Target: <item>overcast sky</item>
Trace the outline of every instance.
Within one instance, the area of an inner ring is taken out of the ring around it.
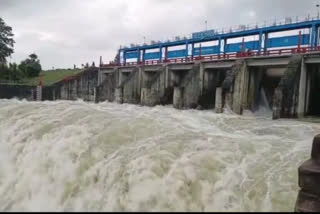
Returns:
[[[128,45],[132,43],[143,43],[145,35],[147,42],[154,40],[164,40],[179,35],[187,35],[193,32],[205,30],[205,20],[208,20],[208,29],[212,29],[252,23],[262,23],[266,20],[280,19],[289,16],[301,16],[317,13],[316,4],[318,0],[0,0],[0,15],[8,25],[12,26],[16,41],[15,48],[15,53],[9,61],[19,62],[33,52],[39,55],[43,68],[71,68],[75,63],[78,67],[83,63],[95,61],[99,63],[99,56],[103,57],[104,62],[113,60],[120,45]]]

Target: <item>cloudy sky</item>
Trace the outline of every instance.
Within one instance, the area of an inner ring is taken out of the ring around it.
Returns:
[[[99,56],[103,57],[104,62],[113,60],[118,48],[122,45],[127,45],[131,43],[143,43],[145,35],[147,43],[151,40],[164,40],[179,35],[187,35],[193,32],[205,30],[205,20],[208,20],[208,29],[235,26],[241,24],[262,23],[266,20],[280,19],[289,16],[303,16],[317,13],[316,4],[318,0],[0,0],[0,15],[8,25],[12,26],[16,41],[15,48],[15,53],[9,61],[19,62],[33,52],[39,55],[42,64],[45,69],[52,68],[70,68],[75,64],[79,66],[83,63],[94,61],[98,64]]]

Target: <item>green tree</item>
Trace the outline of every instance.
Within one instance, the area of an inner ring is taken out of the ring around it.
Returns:
[[[10,70],[6,63],[0,63],[0,79],[5,80],[9,80],[10,76]]]
[[[37,55],[36,54],[32,54],[28,56],[30,57],[20,63],[19,68],[22,73],[25,77],[34,77],[38,76],[42,69],[41,67],[40,60],[39,60]]]
[[[14,34],[12,33],[12,29],[11,27],[6,25],[6,24],[2,18],[0,18],[0,64],[2,64],[6,63],[6,57],[9,57],[14,51],[13,49],[15,41],[13,39]]]
[[[19,80],[23,78],[23,76],[19,68],[18,69],[18,65],[15,63],[11,63],[9,64],[10,76],[10,80],[14,80],[15,81]]]

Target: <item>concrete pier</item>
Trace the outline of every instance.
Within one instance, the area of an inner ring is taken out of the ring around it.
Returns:
[[[36,100],[38,101],[42,101],[42,86],[38,85],[40,86],[37,86],[36,95]]]
[[[115,89],[115,100],[117,103],[122,104],[123,102],[123,88],[121,87],[119,87]]]
[[[296,212],[320,212],[320,134],[314,138],[312,151],[311,155],[311,159],[302,164],[299,169],[299,185],[301,189],[298,196],[295,209]]]
[[[223,113],[223,102],[222,98],[223,94],[222,95],[222,91],[223,93],[222,88],[218,88],[216,89],[215,104],[215,112],[218,113]]]
[[[149,106],[151,107],[156,105],[160,103],[159,102],[160,99],[158,91],[155,90],[151,88],[142,88],[141,91],[141,105],[144,106]]]
[[[183,109],[184,105],[184,88],[182,87],[174,87],[173,102],[173,104],[174,108],[179,109]]]

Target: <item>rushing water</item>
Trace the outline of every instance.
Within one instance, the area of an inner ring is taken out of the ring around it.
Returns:
[[[316,124],[291,120],[282,120],[274,121],[264,117],[251,115],[239,116],[229,113],[217,115],[212,111],[176,110],[169,106],[160,106],[152,108],[129,105],[120,105],[112,103],[90,104],[82,101],[70,102],[44,102],[40,103],[14,100],[0,100],[0,210],[5,211],[293,211],[298,191],[297,170],[299,165],[309,158],[313,137],[320,132],[320,124]]]

